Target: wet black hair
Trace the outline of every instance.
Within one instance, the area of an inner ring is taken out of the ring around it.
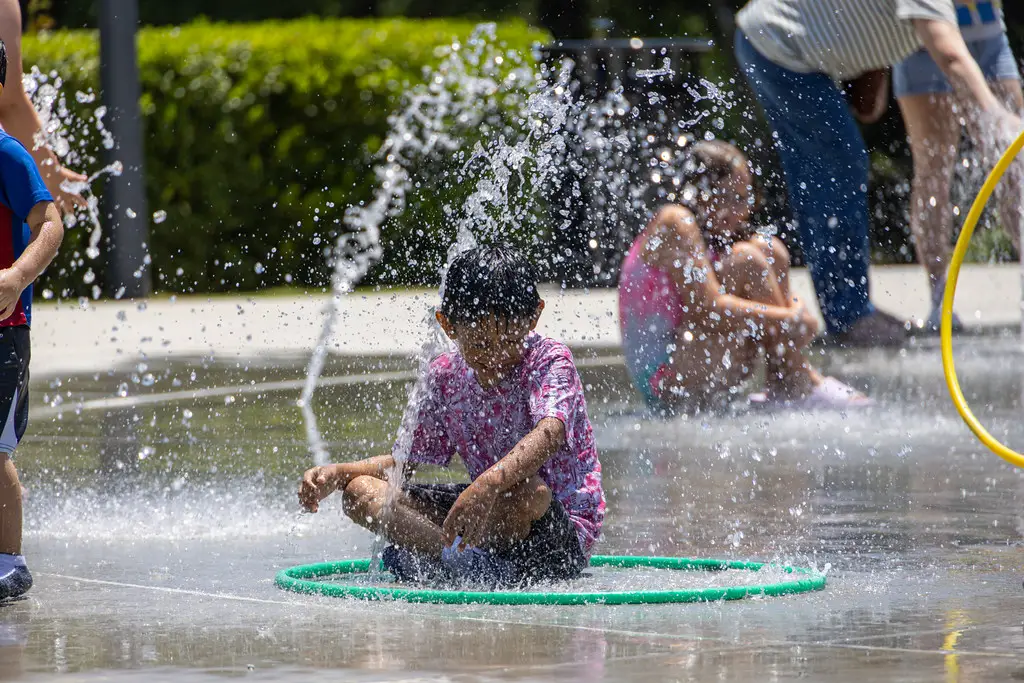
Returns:
[[[7,69],[8,60],[6,46],[2,39],[0,39],[0,87],[5,87],[6,83]]]
[[[501,320],[510,321],[528,320],[535,314],[540,303],[540,298],[537,288],[538,275],[535,266],[520,251],[508,244],[497,244],[472,248],[455,257],[449,267],[442,292],[441,312],[453,324],[470,324],[492,315]]]

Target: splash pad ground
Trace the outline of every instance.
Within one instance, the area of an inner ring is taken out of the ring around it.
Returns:
[[[371,540],[328,503],[319,515],[296,515],[294,474],[309,461],[306,445],[293,434],[305,354],[256,363],[140,359],[115,375],[64,374],[59,389],[64,404],[38,408],[17,458],[28,490],[26,548],[37,580],[28,600],[0,607],[0,680],[222,681],[226,675],[265,681],[392,681],[765,680],[766,675],[843,683],[869,680],[948,681],[952,671],[976,681],[1010,681],[1024,672],[1024,638],[1020,632],[1024,487],[1020,473],[982,451],[948,402],[936,340],[925,340],[904,352],[826,352],[819,358],[825,370],[867,385],[881,406],[864,415],[725,417],[696,422],[648,420],[615,363],[592,363],[582,367],[612,508],[600,550],[607,554],[785,558],[801,566],[831,564],[827,590],[787,598],[669,605],[498,606],[343,600],[282,593],[271,581],[276,571],[314,559],[367,556]],[[326,376],[350,379],[325,386],[324,401],[350,406],[357,432],[328,424],[332,447],[344,452],[385,440],[395,425],[377,416],[399,414],[411,365],[392,359],[334,358]],[[978,404],[991,406],[985,421],[1010,443],[1024,443],[1019,407],[1024,363],[1017,336],[962,338],[955,347],[962,384]],[[99,475],[97,454],[120,445],[131,449],[140,469]],[[121,382],[129,383],[132,412],[116,410],[111,398]],[[35,400],[57,395],[52,376],[34,378]],[[132,382],[142,360],[158,380],[150,387]],[[575,344],[578,359],[595,359],[589,348]],[[130,322],[157,310],[128,310]]]

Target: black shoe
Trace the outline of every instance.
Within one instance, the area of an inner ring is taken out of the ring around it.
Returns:
[[[26,593],[33,585],[33,580],[31,574],[26,566],[16,566],[0,577],[0,601],[7,600],[19,597]]]
[[[909,334],[907,323],[883,311],[877,311],[858,320],[847,330],[841,333],[825,336],[826,345],[852,348],[891,347],[901,347],[907,342]]]
[[[452,578],[451,573],[444,567],[440,561],[396,546],[388,546],[382,551],[381,558],[383,568],[392,574],[399,583],[429,583],[433,584],[450,582]]]

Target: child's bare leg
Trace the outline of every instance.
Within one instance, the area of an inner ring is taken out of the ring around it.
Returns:
[[[788,249],[780,239],[773,237],[764,237],[758,236],[750,241],[762,251],[778,286],[779,293],[788,306],[792,304],[792,297],[790,287],[790,272],[791,260]]]
[[[0,455],[0,553],[21,555],[22,529],[22,496],[20,482],[13,462],[8,455]]]
[[[787,250],[781,240],[773,238],[769,240],[758,239],[735,244],[731,253],[722,260],[719,277],[727,292],[769,305],[791,306],[788,282],[790,257]],[[805,396],[821,381],[821,377],[810,365],[802,349],[792,347],[781,337],[764,327],[764,346],[767,364],[767,389],[770,394],[784,398],[797,398]],[[781,269],[782,275],[783,288],[778,274]]]
[[[1024,187],[1024,165],[1018,160],[1012,166],[1000,188],[1000,220],[1004,229],[1018,253],[1021,254],[1021,231],[1024,226],[1024,216],[1022,216],[1022,187]],[[994,92],[1010,111],[1019,114],[1024,113],[1024,92],[1020,81],[1010,79],[992,82],[990,84]],[[998,155],[989,161],[989,165],[994,165]],[[1003,150],[993,150],[995,155],[1001,154]]]
[[[399,494],[387,514],[386,527],[384,505],[388,483],[384,480],[368,476],[360,476],[352,480],[342,493],[344,511],[355,523],[375,533],[383,535],[392,542],[415,551],[440,557],[444,544],[442,528],[417,509],[403,492]]]
[[[531,526],[545,514],[551,504],[552,496],[550,489],[539,476],[535,475],[498,497],[487,519],[485,535],[488,540],[487,547],[499,551],[507,549],[516,543],[527,538],[531,530]]]

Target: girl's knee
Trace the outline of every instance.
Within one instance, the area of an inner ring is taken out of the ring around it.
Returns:
[[[758,237],[754,240],[756,245],[764,257],[766,261],[777,274],[789,271],[791,259],[788,249],[782,240],[774,236],[767,237]]]
[[[768,276],[771,267],[765,251],[752,241],[743,241],[733,244],[730,253],[723,258],[722,262],[723,270],[728,270],[734,276],[747,276],[743,279],[752,277],[762,279]]]

